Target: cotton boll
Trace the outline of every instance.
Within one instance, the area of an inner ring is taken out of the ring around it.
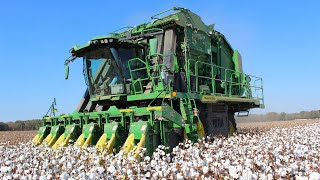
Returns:
[[[64,172],[60,175],[60,179],[64,180],[68,179],[69,175],[65,172]]]
[[[179,180],[184,180],[184,178],[182,174],[183,173],[179,173],[176,175],[176,179]]]
[[[46,179],[50,180],[54,178],[53,177],[51,174],[48,174],[46,178]]]
[[[209,141],[199,141],[199,143],[193,144],[189,141],[180,144],[173,149],[172,153],[166,153],[166,147],[160,146],[151,157],[148,156],[142,157],[140,162],[136,161],[132,156],[132,152],[127,154],[121,153],[114,155],[103,155],[93,147],[83,148],[76,148],[69,146],[57,151],[43,146],[36,147],[29,144],[22,144],[13,148],[9,148],[0,144],[0,178],[4,179],[8,173],[13,172],[13,178],[32,178],[36,175],[40,175],[37,179],[54,179],[58,178],[63,179],[63,173],[68,174],[70,179],[87,179],[91,178],[102,179],[113,179],[125,177],[135,179],[152,178],[157,177],[157,179],[165,178],[170,179],[180,178],[195,179],[204,179],[208,176],[227,177],[238,179],[262,178],[271,179],[274,177],[280,177],[295,176],[300,178],[317,177],[317,174],[313,173],[319,166],[319,154],[318,149],[320,142],[316,137],[320,132],[320,125],[316,124],[293,128],[276,128],[261,132],[253,132],[238,134],[228,138],[222,137],[215,137]],[[6,161],[11,161],[11,165],[6,165]],[[298,151],[302,152],[297,156]]]
[[[97,168],[97,169],[99,173],[100,174],[101,174],[106,170],[104,168],[100,166],[100,167]]]
[[[67,158],[63,156],[59,161],[59,164],[62,164],[66,159]]]
[[[320,174],[317,172],[313,172],[309,175],[309,179],[312,180],[319,180],[320,178]]]
[[[7,174],[6,177],[5,175],[3,179],[6,180],[12,180],[13,178],[13,176],[11,174]]]
[[[6,166],[10,166],[12,163],[13,162],[9,160],[8,159],[5,163]]]
[[[28,177],[24,175],[22,175],[21,178],[21,180],[28,180]]]
[[[236,167],[232,166],[230,166],[228,170],[229,170],[229,173],[231,177],[237,179],[238,177],[237,171]]]
[[[205,175],[209,172],[209,168],[207,166],[203,166],[202,169],[203,174],[205,174]]]
[[[95,180],[99,178],[98,177],[96,173],[91,173],[90,172],[89,177],[91,180]]]
[[[14,174],[13,177],[13,179],[20,179],[21,175],[17,174]]]
[[[1,166],[0,170],[2,173],[6,173],[7,171],[7,170],[6,166]]]
[[[57,164],[56,160],[52,160],[52,164],[55,165]]]
[[[151,177],[151,173],[149,172],[148,171],[145,175],[146,178],[150,178]]]
[[[32,176],[32,180],[38,180],[39,178],[39,176],[35,174],[35,175]]]
[[[39,178],[39,180],[46,180],[45,176],[42,176],[42,174]]]

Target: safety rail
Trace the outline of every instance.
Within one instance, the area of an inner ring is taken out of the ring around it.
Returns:
[[[254,99],[258,99],[261,105],[265,104],[264,103],[263,90],[263,82],[262,78],[250,75],[230,69],[219,66],[205,62],[189,59],[187,63],[187,81],[188,89],[190,93],[206,93],[204,92],[200,92],[200,86],[204,85],[209,87],[209,94],[218,96],[233,97]],[[159,58],[166,56],[170,56],[172,54],[156,54],[151,56],[147,56],[146,61],[144,61],[139,58],[134,58],[129,60],[128,63],[134,94],[138,94],[143,93],[143,85],[147,83],[144,82],[151,80],[153,88],[156,84],[156,80],[161,81],[165,81],[161,74],[165,71],[172,73],[166,66],[165,64],[159,64],[149,65],[150,59],[153,58],[158,58],[155,62],[159,62]],[[135,75],[135,72],[139,72],[139,71],[146,75],[144,77]],[[165,89],[168,90],[172,90],[170,86],[166,86]],[[139,83],[139,88],[138,90],[135,83]],[[192,87],[192,83],[195,83],[195,88]],[[136,68],[131,68],[135,66],[139,66]]]
[[[144,61],[139,58],[134,58],[129,60],[128,62],[128,66],[130,73],[134,94],[138,94],[143,93],[143,83],[144,85],[146,80],[147,81],[151,80],[153,88],[156,84],[157,79],[158,81],[159,82],[164,80],[162,76],[163,70],[169,71],[169,69],[163,64],[161,64],[149,65],[150,58],[154,57],[159,58],[170,55],[172,54],[154,54],[156,55],[148,56],[146,57],[146,61]],[[140,72],[146,71],[145,72],[141,74],[146,74],[146,76],[141,78],[142,77],[135,77],[138,76],[134,73],[141,71]],[[171,86],[165,86],[165,90],[171,90]],[[139,62],[140,63],[140,67],[132,69],[133,66],[139,66]],[[139,88],[138,90],[135,83],[139,83]],[[136,62],[136,64],[133,63]]]
[[[263,91],[263,82],[262,78],[257,77],[233,70],[212,64],[200,61],[189,59],[187,64],[188,68],[187,76],[189,89],[191,93],[199,93],[200,91],[199,89],[201,85],[209,86],[210,94],[212,95],[232,97],[244,97],[252,99],[259,99],[260,104],[264,104]],[[192,84],[195,83],[195,87],[193,89]],[[210,74],[205,70],[209,70]],[[202,71],[203,73],[199,73]]]
[[[180,11],[184,9],[182,8],[174,7],[172,8],[167,10],[159,13],[152,16],[151,15],[151,19],[160,19],[158,18],[157,17],[157,16],[167,13],[171,11],[179,11],[180,9]]]

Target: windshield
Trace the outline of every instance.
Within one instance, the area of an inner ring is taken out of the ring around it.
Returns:
[[[93,50],[87,53],[84,58],[84,70],[85,74],[86,82],[89,88],[90,95],[108,95],[113,94],[124,93],[125,86],[127,81],[131,79],[128,65],[128,61],[136,57],[142,58],[142,50],[139,48],[115,48],[105,47]]]

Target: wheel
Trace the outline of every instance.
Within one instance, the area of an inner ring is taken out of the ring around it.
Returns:
[[[174,129],[170,132],[168,137],[169,137],[168,143],[170,148],[172,149],[172,148],[176,147],[179,143],[183,141],[183,130],[181,128],[178,128]]]
[[[205,130],[202,122],[201,121],[200,119],[197,124],[197,129],[198,139],[200,139],[204,137],[205,137]],[[187,139],[187,134],[185,130],[184,131],[184,139]]]
[[[229,118],[228,116],[229,122],[229,134],[231,135],[235,132],[237,131],[237,127],[236,122],[234,116],[234,112],[232,112],[228,113]]]
[[[204,137],[205,135],[205,130],[202,122],[201,121],[200,119],[197,124],[198,138],[200,139]]]

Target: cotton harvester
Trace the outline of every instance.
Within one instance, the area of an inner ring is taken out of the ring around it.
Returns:
[[[109,153],[122,150],[127,152],[133,149],[146,148],[149,154],[153,152],[158,145],[173,147],[185,139],[196,141],[203,136],[221,134],[225,135],[232,134],[236,129],[235,115],[241,115],[248,114],[251,108],[264,108],[262,79],[257,77],[245,74],[242,68],[242,59],[240,53],[232,48],[224,36],[219,32],[215,30],[213,25],[205,25],[199,16],[184,8],[174,8],[151,17],[152,21],[133,27],[127,27],[114,32],[107,36],[100,36],[92,39],[85,45],[71,47],[71,56],[65,61],[66,69],[66,80],[69,73],[69,63],[79,58],[83,58],[83,70],[87,89],[76,110],[71,114],[44,116],[42,126],[39,130],[38,134],[33,140],[36,145],[45,144],[56,149],[60,146],[64,146],[71,142],[76,146],[83,146],[94,145],[98,148]],[[51,107],[53,113],[55,108],[53,103]],[[163,13],[168,16],[159,18]]]

